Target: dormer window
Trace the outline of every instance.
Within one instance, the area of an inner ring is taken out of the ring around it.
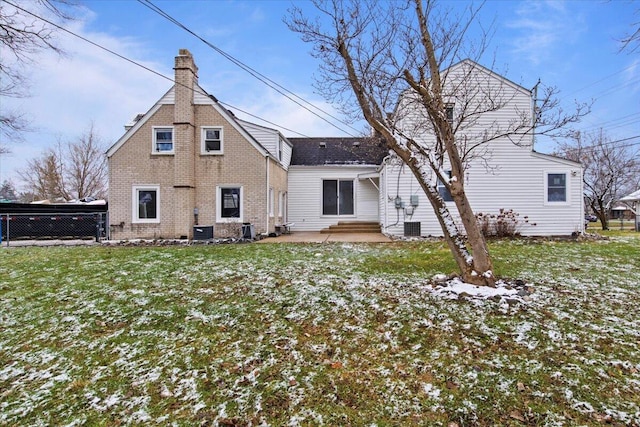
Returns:
[[[201,154],[218,155],[223,154],[223,127],[203,127],[201,134]]]
[[[153,154],[174,154],[173,127],[153,127]]]

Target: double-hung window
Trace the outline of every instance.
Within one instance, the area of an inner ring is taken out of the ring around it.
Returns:
[[[449,202],[454,201],[450,192],[443,182],[439,179],[438,178],[437,187],[438,192],[442,198],[445,202]],[[445,172],[450,180],[452,174],[450,170]]]
[[[132,197],[132,223],[160,223],[160,190],[158,185],[141,185],[139,186],[133,186]]]
[[[547,173],[546,191],[547,195],[547,203],[567,202],[567,173]]]
[[[201,133],[201,153],[203,154],[218,155],[223,153],[223,127],[203,127]]]
[[[451,103],[447,103],[445,106],[445,110],[446,120],[451,124],[453,124],[455,104]]]
[[[242,187],[229,186],[217,187],[217,203],[216,210],[217,222],[241,222],[243,217],[242,212],[242,202],[243,204],[242,195]]]
[[[270,186],[269,191],[268,212],[270,217],[274,217],[275,215],[275,196],[274,189]]]
[[[172,127],[153,127],[153,153],[158,154],[174,154],[174,133]]]
[[[322,184],[323,196],[323,200],[322,211],[323,215],[354,215],[354,180],[323,180]]]

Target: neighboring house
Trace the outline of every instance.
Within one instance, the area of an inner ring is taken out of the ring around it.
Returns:
[[[217,237],[239,236],[244,223],[251,225],[255,233],[268,233],[285,220],[287,192],[287,170],[291,155],[291,146],[278,131],[240,121],[198,85],[197,68],[189,51],[182,48],[175,60],[175,85],[146,113],[138,116],[126,128],[126,132],[107,152],[110,173],[109,186],[111,238],[117,239],[138,238],[193,238],[195,227],[213,226],[213,234]]]
[[[630,208],[635,218],[635,231],[640,232],[640,190],[638,190],[620,199],[619,202],[623,203]]]
[[[274,233],[286,222],[293,231],[319,231],[341,222],[372,222],[380,224],[383,232],[393,235],[443,235],[427,198],[410,171],[377,138],[285,138],[276,130],[240,120],[197,85],[197,68],[189,51],[182,49],[176,59],[175,73],[176,83],[147,113],[139,115],[127,127],[126,133],[109,149],[111,238],[193,238],[195,226],[213,226],[214,237],[240,236],[244,224],[251,224],[256,234]],[[518,212],[522,227],[518,231],[524,235],[567,235],[583,231],[582,170],[580,164],[533,151],[533,137],[528,136],[514,144],[509,138],[497,138],[483,149],[483,156],[470,159],[466,172],[466,191],[475,212],[497,214],[502,209]],[[470,61],[464,61],[460,66],[469,67],[484,84],[495,86],[511,100],[506,108],[483,117],[482,123],[507,123],[523,112],[531,115],[533,108],[531,92]],[[419,112],[409,110],[404,125],[415,130]],[[427,143],[434,138],[428,131],[417,136]]]

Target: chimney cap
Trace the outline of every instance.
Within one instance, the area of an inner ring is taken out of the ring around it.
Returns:
[[[179,51],[178,55],[181,56],[187,56],[191,57],[192,56],[191,52],[188,49],[184,48],[180,48]]]

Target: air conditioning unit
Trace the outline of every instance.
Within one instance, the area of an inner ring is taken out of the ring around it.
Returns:
[[[193,229],[193,240],[209,240],[213,239],[213,227],[212,225],[210,226],[194,226]]]
[[[409,237],[417,237],[421,236],[421,223],[419,222],[404,222],[404,236]]]
[[[255,232],[253,224],[247,223],[243,223],[242,228],[242,238],[244,239],[248,239],[252,240],[255,239]]]

